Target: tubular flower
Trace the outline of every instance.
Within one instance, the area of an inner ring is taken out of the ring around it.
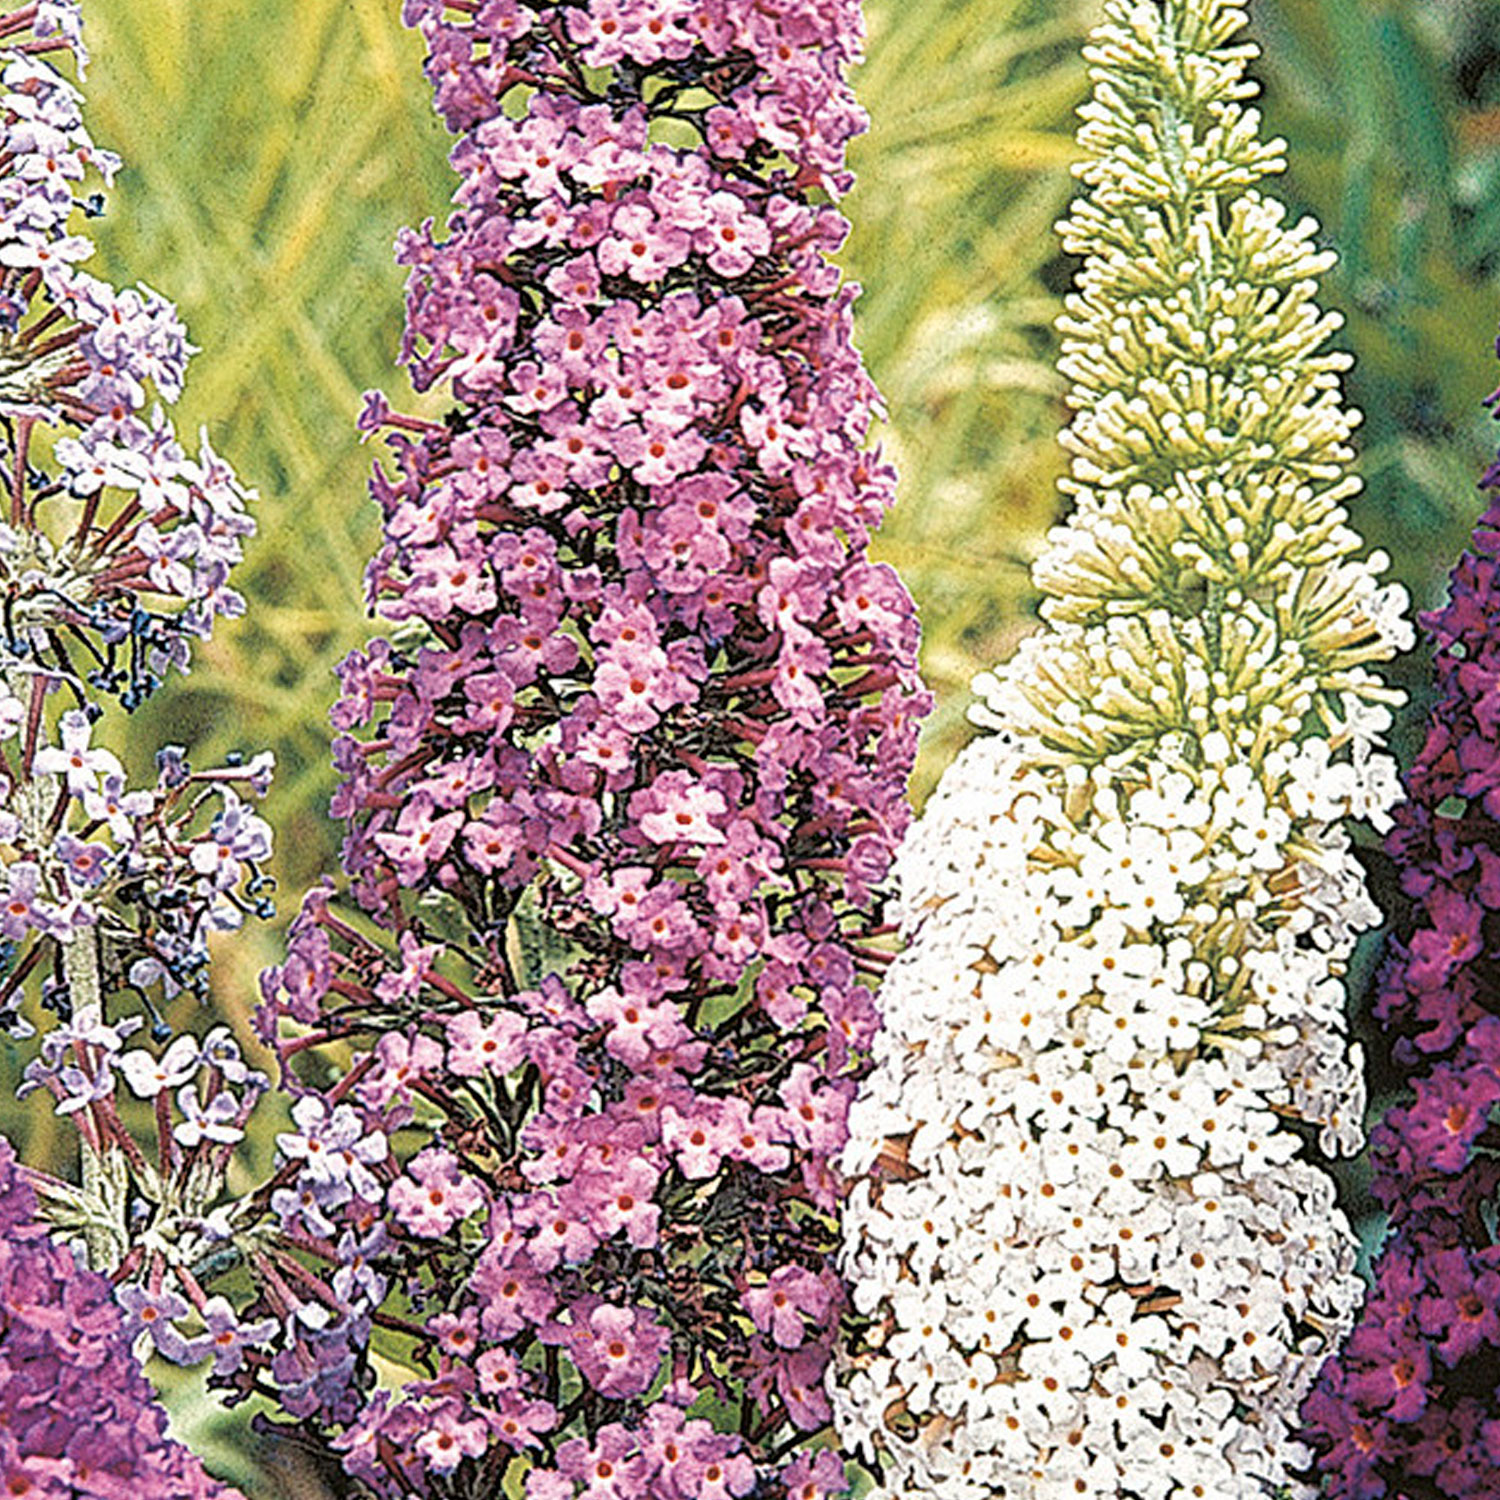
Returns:
[[[1438,1494],[1474,1500],[1500,1492],[1500,1261],[1493,1209],[1500,1182],[1492,1115],[1500,1097],[1500,1025],[1495,957],[1500,940],[1500,781],[1495,772],[1500,750],[1495,694],[1500,653],[1500,469],[1497,462],[1482,481],[1492,501],[1451,577],[1449,602],[1421,620],[1435,647],[1436,697],[1425,740],[1385,844],[1411,909],[1390,940],[1375,1010],[1392,1039],[1394,1060],[1407,1071],[1411,1088],[1372,1132],[1373,1191],[1390,1215],[1389,1235],[1375,1264],[1376,1284],[1347,1345],[1324,1369],[1303,1413],[1330,1496],[1346,1500]]]
[[[363,426],[385,434],[392,459],[374,478],[385,539],[368,572],[370,599],[395,629],[345,663],[336,720],[352,899],[324,889],[309,899],[259,1019],[282,1048],[299,1134],[284,1137],[276,1206],[286,1236],[315,1257],[286,1290],[308,1308],[272,1364],[285,1407],[378,1494],[460,1495],[522,1481],[529,1500],[588,1495],[739,1496],[768,1483],[836,1489],[829,1463],[795,1451],[829,1416],[823,1381],[847,1298],[835,1271],[837,1180],[831,1166],[878,1019],[869,983],[888,963],[881,906],[925,699],[915,673],[915,614],[895,574],[868,561],[867,537],[892,500],[892,470],[863,447],[875,394],[850,341],[851,288],[828,261],[847,227],[827,198],[845,188],[844,143],[864,125],[844,79],[861,37],[857,4],[799,0],[453,4],[409,0],[461,180],[448,230],[403,233],[397,254],[410,269],[405,357],[419,389],[446,382],[456,404],[442,424],[396,414],[372,396]],[[393,1332],[408,1376],[373,1392],[370,1326]],[[324,1093],[309,1060],[330,1040],[354,1050],[353,1071]]]
[[[1006,667],[978,679],[977,721],[991,728],[953,766],[900,856],[901,915],[911,943],[887,976],[875,1067],[851,1110],[844,1267],[867,1332],[838,1365],[833,1401],[841,1436],[882,1466],[886,1496],[1150,1499],[1300,1494],[1296,1407],[1359,1303],[1354,1240],[1315,1153],[1356,1148],[1363,1106],[1359,1059],[1344,1037],[1342,975],[1357,934],[1377,919],[1340,819],[1362,815],[1383,826],[1397,787],[1393,763],[1378,748],[1395,695],[1369,669],[1408,641],[1401,590],[1377,583],[1384,559],[1361,560],[1341,502],[1358,488],[1345,471],[1355,416],[1339,404],[1344,355],[1319,351],[1338,320],[1314,305],[1315,279],[1332,261],[1258,184],[1282,166],[1281,143],[1260,141],[1240,8],[1219,0],[1112,3],[1087,50],[1095,86],[1079,135],[1087,194],[1060,227],[1066,249],[1086,259],[1060,325],[1073,419],[1065,434],[1074,509],[1036,567],[1044,623]]]

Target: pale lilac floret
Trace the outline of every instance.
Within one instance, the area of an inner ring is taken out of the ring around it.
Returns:
[[[199,1312],[205,1328],[202,1339],[213,1359],[213,1374],[220,1376],[233,1374],[243,1366],[245,1349],[265,1346],[272,1337],[278,1325],[274,1320],[268,1319],[244,1324],[226,1298],[216,1295],[206,1301]]]
[[[188,1085],[179,1089],[176,1096],[178,1108],[185,1118],[173,1128],[173,1137],[184,1149],[193,1149],[205,1141],[221,1145],[231,1145],[243,1139],[245,1133],[241,1121],[241,1102],[227,1091],[215,1094],[206,1105],[202,1103],[196,1086]]]
[[[178,1320],[186,1318],[191,1310],[188,1302],[179,1294],[172,1292],[152,1292],[138,1284],[128,1283],[117,1289],[115,1297],[125,1314],[125,1334],[132,1339],[143,1333],[148,1335],[155,1350],[173,1363],[190,1366],[205,1357],[209,1351],[208,1341],[201,1337],[188,1339],[175,1326]]]
[[[89,749],[92,732],[89,717],[80,710],[68,710],[59,721],[60,746],[39,749],[33,759],[33,771],[39,774],[62,776],[70,794],[80,797],[98,790],[101,778],[122,776],[122,768],[117,758],[108,749]]]
[[[226,1025],[218,1025],[211,1028],[201,1043],[201,1055],[203,1063],[215,1069],[229,1083],[241,1085],[256,1081],[263,1087],[265,1083],[264,1075],[249,1068],[244,1059],[240,1045]]]
[[[213,820],[208,837],[195,843],[190,858],[193,869],[211,879],[217,890],[230,890],[239,883],[242,863],[263,861],[270,855],[271,835],[269,825],[250,810],[230,788],[223,791],[223,807]]]
[[[54,842],[53,849],[74,889],[90,889],[98,886],[106,878],[113,852],[103,844],[80,839],[65,832]]]
[[[35,928],[44,928],[48,921],[49,905],[39,899],[41,888],[41,869],[37,862],[26,860],[13,863],[7,871],[7,888],[0,909],[0,935],[13,941],[25,937]]]
[[[344,1103],[330,1111],[322,1099],[307,1094],[293,1106],[292,1113],[298,1131],[277,1135],[277,1145],[285,1159],[302,1162],[301,1177],[318,1188],[331,1184],[345,1183],[360,1197],[373,1200],[380,1196],[381,1184],[369,1168],[385,1159],[389,1147],[384,1133],[367,1130],[357,1110]]]

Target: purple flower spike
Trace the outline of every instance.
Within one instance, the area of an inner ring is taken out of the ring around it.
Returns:
[[[1302,1414],[1330,1500],[1399,1500],[1416,1495],[1488,1500],[1500,1492],[1500,1247],[1493,1210],[1500,1187],[1500,1135],[1490,1121],[1500,1100],[1500,1019],[1494,1014],[1500,979],[1500,697],[1500,466],[1482,482],[1491,500],[1451,578],[1448,604],[1421,619],[1435,647],[1436,698],[1423,747],[1405,782],[1407,794],[1385,843],[1412,907],[1409,937],[1392,937],[1380,976],[1377,1013],[1391,1037],[1395,1061],[1407,1070],[1409,1090],[1373,1131],[1374,1193],[1390,1214],[1389,1232],[1375,1266],[1376,1283],[1346,1348],[1325,1366]],[[1486,403],[1500,410],[1500,391]]]
[[[171,1319],[186,1313],[188,1305],[175,1297],[153,1299],[139,1288],[122,1288],[120,1298],[130,1312],[123,1318],[108,1279],[79,1266],[71,1251],[49,1237],[33,1219],[34,1198],[18,1173],[10,1145],[0,1141],[0,1417],[0,1494],[71,1500],[85,1496],[119,1500],[244,1500],[238,1493],[212,1479],[190,1452],[167,1435],[167,1418],[130,1349],[137,1332],[149,1326],[168,1358],[174,1349],[202,1358],[171,1327]],[[154,1306],[155,1320],[143,1315]]]

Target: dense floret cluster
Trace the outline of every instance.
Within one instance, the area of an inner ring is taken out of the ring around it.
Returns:
[[[1500,1189],[1500,1140],[1491,1119],[1500,1098],[1500,915],[1500,698],[1500,466],[1498,462],[1483,480],[1492,501],[1451,577],[1449,602],[1422,620],[1435,648],[1436,703],[1386,845],[1412,910],[1391,942],[1381,977],[1376,1012],[1393,1039],[1394,1059],[1407,1073],[1410,1089],[1372,1132],[1373,1190],[1390,1217],[1390,1234],[1375,1265],[1376,1283],[1347,1347],[1326,1368],[1304,1411],[1331,1497],[1350,1500],[1439,1495],[1475,1500],[1500,1492],[1500,1247],[1494,1210]]]
[[[336,720],[353,902],[320,890],[307,903],[261,1018],[298,1097],[276,1188],[282,1227],[314,1266],[295,1287],[304,1309],[272,1367],[286,1408],[378,1494],[461,1495],[522,1480],[529,1500],[591,1495],[737,1496],[776,1482],[812,1498],[844,1483],[833,1454],[794,1456],[830,1416],[823,1381],[847,1298],[832,1264],[838,1184],[831,1165],[878,1020],[869,981],[887,966],[880,889],[907,818],[903,790],[925,701],[915,674],[916,622],[904,588],[865,548],[892,495],[892,471],[864,446],[875,395],[850,341],[851,288],[828,261],[846,227],[828,200],[845,186],[844,144],[864,123],[844,80],[859,40],[858,5],[800,0],[454,4],[409,0],[461,180],[447,230],[404,233],[398,255],[410,269],[406,358],[419,389],[446,380],[457,404],[442,424],[396,414],[371,397],[363,425],[386,433],[393,461],[375,477],[385,540],[368,573],[371,601],[397,629],[345,663]],[[373,1391],[367,1348],[372,1326],[410,1373]],[[352,1070],[322,1068],[331,1043],[352,1051]]]
[[[1378,919],[1340,820],[1353,814],[1382,824],[1398,790],[1393,762],[1378,749],[1394,697],[1368,668],[1408,641],[1401,590],[1378,585],[1383,558],[1361,561],[1341,501],[1358,487],[1344,472],[1355,416],[1339,404],[1340,355],[1319,350],[1337,320],[1315,307],[1316,277],[1331,261],[1257,184],[1282,165],[1281,143],[1260,141],[1240,8],[1220,0],[1109,5],[1087,51],[1096,88],[1079,135],[1089,193],[1061,226],[1067,250],[1087,258],[1060,325],[1074,419],[1065,433],[1074,510],[1036,566],[1045,622],[1005,669],[979,679],[977,719],[999,732],[972,745],[949,772],[901,856],[901,918],[912,940],[885,982],[875,1067],[852,1111],[845,1170],[863,1175],[844,1210],[845,1266],[869,1333],[841,1362],[834,1401],[841,1436],[883,1467],[883,1497],[1142,1500],[1301,1494],[1297,1407],[1359,1304],[1354,1240],[1316,1155],[1358,1147],[1363,1103],[1360,1059],[1345,1037],[1342,977],[1358,933]]]
[[[166,1434],[166,1418],[131,1351],[131,1337],[106,1277],[86,1269],[34,1220],[35,1199],[8,1143],[0,1142],[0,1493],[35,1500],[239,1500],[238,1493],[213,1480],[188,1450]]]
[[[93,143],[82,121],[79,92],[52,61],[58,54],[83,60],[77,0],[50,0],[0,12],[0,110],[5,122],[5,150],[0,162],[0,470],[5,476],[0,527],[0,840],[5,867],[0,939],[10,965],[0,992],[0,1013],[13,1030],[27,1029],[17,1016],[22,983],[45,959],[86,944],[107,985],[202,989],[208,930],[237,924],[258,895],[270,834],[239,793],[264,790],[270,760],[194,776],[178,751],[164,751],[156,788],[130,791],[117,757],[93,744],[93,723],[112,701],[131,709],[158,686],[168,667],[187,668],[190,641],[243,607],[227,578],[253,525],[245,510],[247,493],[204,438],[198,458],[187,458],[161,405],[179,397],[191,347],[171,303],[145,288],[118,291],[79,269],[94,247],[75,221],[103,210],[93,178],[107,182],[119,163]],[[98,985],[90,982],[81,996],[51,995],[60,1009],[95,1003]]]
[[[165,1421],[129,1352],[137,1334],[150,1330],[157,1350],[185,1362],[268,1336],[265,1323],[244,1324],[200,1283],[256,1206],[221,1202],[231,1155],[267,1079],[247,1066],[227,1026],[174,1037],[163,1008],[184,990],[206,996],[209,934],[265,911],[270,830],[249,804],[268,789],[271,757],[195,772],[179,747],[162,749],[153,786],[130,790],[121,760],[96,742],[96,722],[112,708],[135,708],[172,667],[187,670],[190,641],[242,607],[227,578],[253,525],[244,508],[249,495],[204,440],[197,460],[183,454],[162,405],[179,397],[190,348],[172,305],[146,288],[119,292],[78,269],[93,250],[78,221],[103,211],[91,177],[107,182],[118,163],[91,142],[64,66],[85,67],[76,0],[47,0],[0,12],[0,104],[6,136],[0,159],[0,465],[5,513],[0,535],[0,1019],[17,1040],[46,1027],[17,1092],[45,1091],[79,1132],[80,1182],[30,1172],[43,1219],[70,1242],[48,1240],[38,1227],[4,1239],[0,1490],[36,1496],[205,1496],[218,1490],[163,1433]],[[151,1100],[156,1149],[141,1146],[127,1093]],[[149,1019],[163,1053],[125,1044]],[[193,1338],[183,1339],[173,1324],[192,1307]],[[75,1251],[110,1280],[77,1269]]]

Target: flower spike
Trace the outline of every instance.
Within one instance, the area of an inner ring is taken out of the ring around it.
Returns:
[[[1495,965],[1500,886],[1500,781],[1494,692],[1500,657],[1500,467],[1497,463],[1481,481],[1491,500],[1451,578],[1448,603],[1421,620],[1435,648],[1436,703],[1385,845],[1411,909],[1389,940],[1375,1011],[1392,1039],[1394,1060],[1408,1074],[1409,1090],[1372,1132],[1373,1192],[1389,1215],[1389,1233],[1375,1263],[1375,1284],[1346,1347],[1325,1367],[1303,1412],[1331,1500],[1379,1500],[1417,1492],[1474,1500],[1500,1492],[1500,1256],[1494,1207],[1500,1183],[1493,1112],[1500,1099],[1500,1022]],[[1500,408],[1499,391],[1486,404]]]
[[[292,1323],[275,1366],[285,1408],[379,1495],[498,1493],[504,1480],[535,1500],[591,1495],[819,1495],[844,1487],[841,1463],[809,1442],[830,1416],[823,1381],[847,1298],[834,1269],[838,1180],[830,1166],[878,1019],[871,985],[890,961],[881,907],[922,712],[914,610],[894,572],[869,560],[868,537],[892,500],[892,470],[864,445],[876,395],[851,343],[851,289],[828,260],[847,228],[829,199],[847,186],[843,146],[864,124],[845,81],[861,35],[853,0],[591,0],[582,4],[409,0],[461,179],[448,229],[405,232],[397,253],[409,269],[406,359],[419,389],[446,383],[455,405],[440,424],[367,402],[361,424],[390,450],[372,485],[386,524],[367,582],[393,633],[345,662],[336,720],[354,900],[322,890],[308,902],[261,1019],[282,1046],[300,1135],[282,1138],[282,1228],[330,1268],[336,1318]],[[331,1044],[354,1050],[355,1072],[313,1094],[307,1056]],[[407,1367],[375,1390],[372,1351]]]
[[[1379,583],[1380,556],[1362,560],[1342,503],[1357,490],[1338,378],[1348,359],[1323,347],[1338,320],[1315,306],[1315,280],[1332,260],[1261,186],[1283,163],[1283,143],[1260,140],[1240,7],[1217,0],[1110,1],[1086,51],[1095,85],[1079,134],[1085,188],[1060,230],[1085,263],[1061,321],[1073,508],[1035,568],[1044,622],[1007,665],[978,679],[975,718],[990,729],[951,768],[898,860],[908,948],[889,971],[874,1069],[852,1111],[844,1168],[861,1176],[844,1211],[845,1270],[868,1332],[838,1368],[834,1406],[841,1435],[882,1467],[886,1497],[1154,1500],[1307,1491],[1295,1414],[1321,1359],[1349,1328],[1360,1294],[1353,1239],[1317,1153],[1358,1147],[1363,1103],[1359,1058],[1344,1036],[1342,977],[1357,934],[1377,919],[1341,819],[1387,823],[1396,769],[1379,748],[1396,695],[1371,669],[1410,641],[1401,589]]]

